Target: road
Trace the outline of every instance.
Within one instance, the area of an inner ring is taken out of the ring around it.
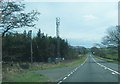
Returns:
[[[100,60],[96,58],[91,54],[88,54],[88,56],[84,63],[80,65],[80,66],[76,68],[62,79],[63,80],[61,80],[57,83],[60,84],[68,82],[104,82],[108,83],[106,82],[111,82],[113,84],[112,82],[119,82],[118,78],[120,75],[120,73],[118,73],[118,64],[114,64],[106,62],[107,61]]]

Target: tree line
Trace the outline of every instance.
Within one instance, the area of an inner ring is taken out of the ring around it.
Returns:
[[[38,30],[37,35],[32,38],[31,37],[30,31],[26,32],[25,30],[23,33],[17,33],[19,32],[13,33],[8,33],[4,36],[2,41],[3,45],[2,44],[3,51],[3,55],[2,57],[3,61],[19,61],[17,62],[21,61],[30,62],[31,48],[31,42],[32,40],[33,60],[35,62],[47,62],[48,60],[48,58],[57,58],[57,38],[55,37],[48,36],[43,33],[42,34],[40,28],[39,31]],[[68,44],[67,40],[65,40],[61,38],[59,38],[60,44],[60,57],[62,58],[69,59],[73,59],[78,58],[78,55],[81,54],[85,54],[86,48],[83,47],[82,49],[77,48],[73,47]]]

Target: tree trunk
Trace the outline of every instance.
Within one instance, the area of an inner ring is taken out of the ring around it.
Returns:
[[[118,44],[118,61],[120,61],[120,44]]]
[[[2,37],[4,37],[6,32],[7,32],[11,29],[9,28],[8,28],[2,33]]]
[[[4,37],[6,32],[3,32],[2,35],[2,37]]]

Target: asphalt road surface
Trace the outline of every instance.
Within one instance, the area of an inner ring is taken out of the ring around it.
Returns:
[[[118,64],[109,63],[105,61],[97,59],[91,54],[88,54],[88,56],[84,63],[80,65],[80,66],[76,68],[62,79],[63,80],[61,80],[57,83],[60,84],[70,82],[107,82],[105,83],[110,82],[119,82],[119,78],[118,78],[120,75],[118,67]]]

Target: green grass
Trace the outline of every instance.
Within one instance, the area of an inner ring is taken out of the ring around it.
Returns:
[[[4,77],[3,75],[4,79],[3,82],[47,82],[50,80],[48,78],[44,76],[31,71],[27,71],[29,70],[25,71],[21,73],[11,73],[7,74],[9,73],[5,74],[4,73]]]
[[[115,63],[116,64],[120,64],[120,62],[115,60],[105,58],[98,56],[96,56],[96,58],[107,61],[108,62]]]
[[[71,67],[75,66],[74,67],[79,65],[84,62],[84,61],[86,58],[86,56],[82,56],[81,58],[72,60],[66,60],[62,62],[57,64],[54,64],[50,63],[52,64],[48,63],[34,63],[32,67],[30,69],[19,71],[18,72],[16,67],[13,68],[9,71],[3,71],[3,82],[47,82],[51,81],[50,78],[46,77],[46,76],[35,73],[34,71],[40,70],[51,69],[65,67],[69,67],[73,66]]]
[[[116,59],[118,58],[118,54],[107,54],[106,57],[113,59],[117,58]]]
[[[64,63],[64,66],[68,67],[71,66],[77,66],[84,62],[86,58],[86,56],[82,56],[84,57],[79,58],[76,60],[69,61],[69,63]]]

